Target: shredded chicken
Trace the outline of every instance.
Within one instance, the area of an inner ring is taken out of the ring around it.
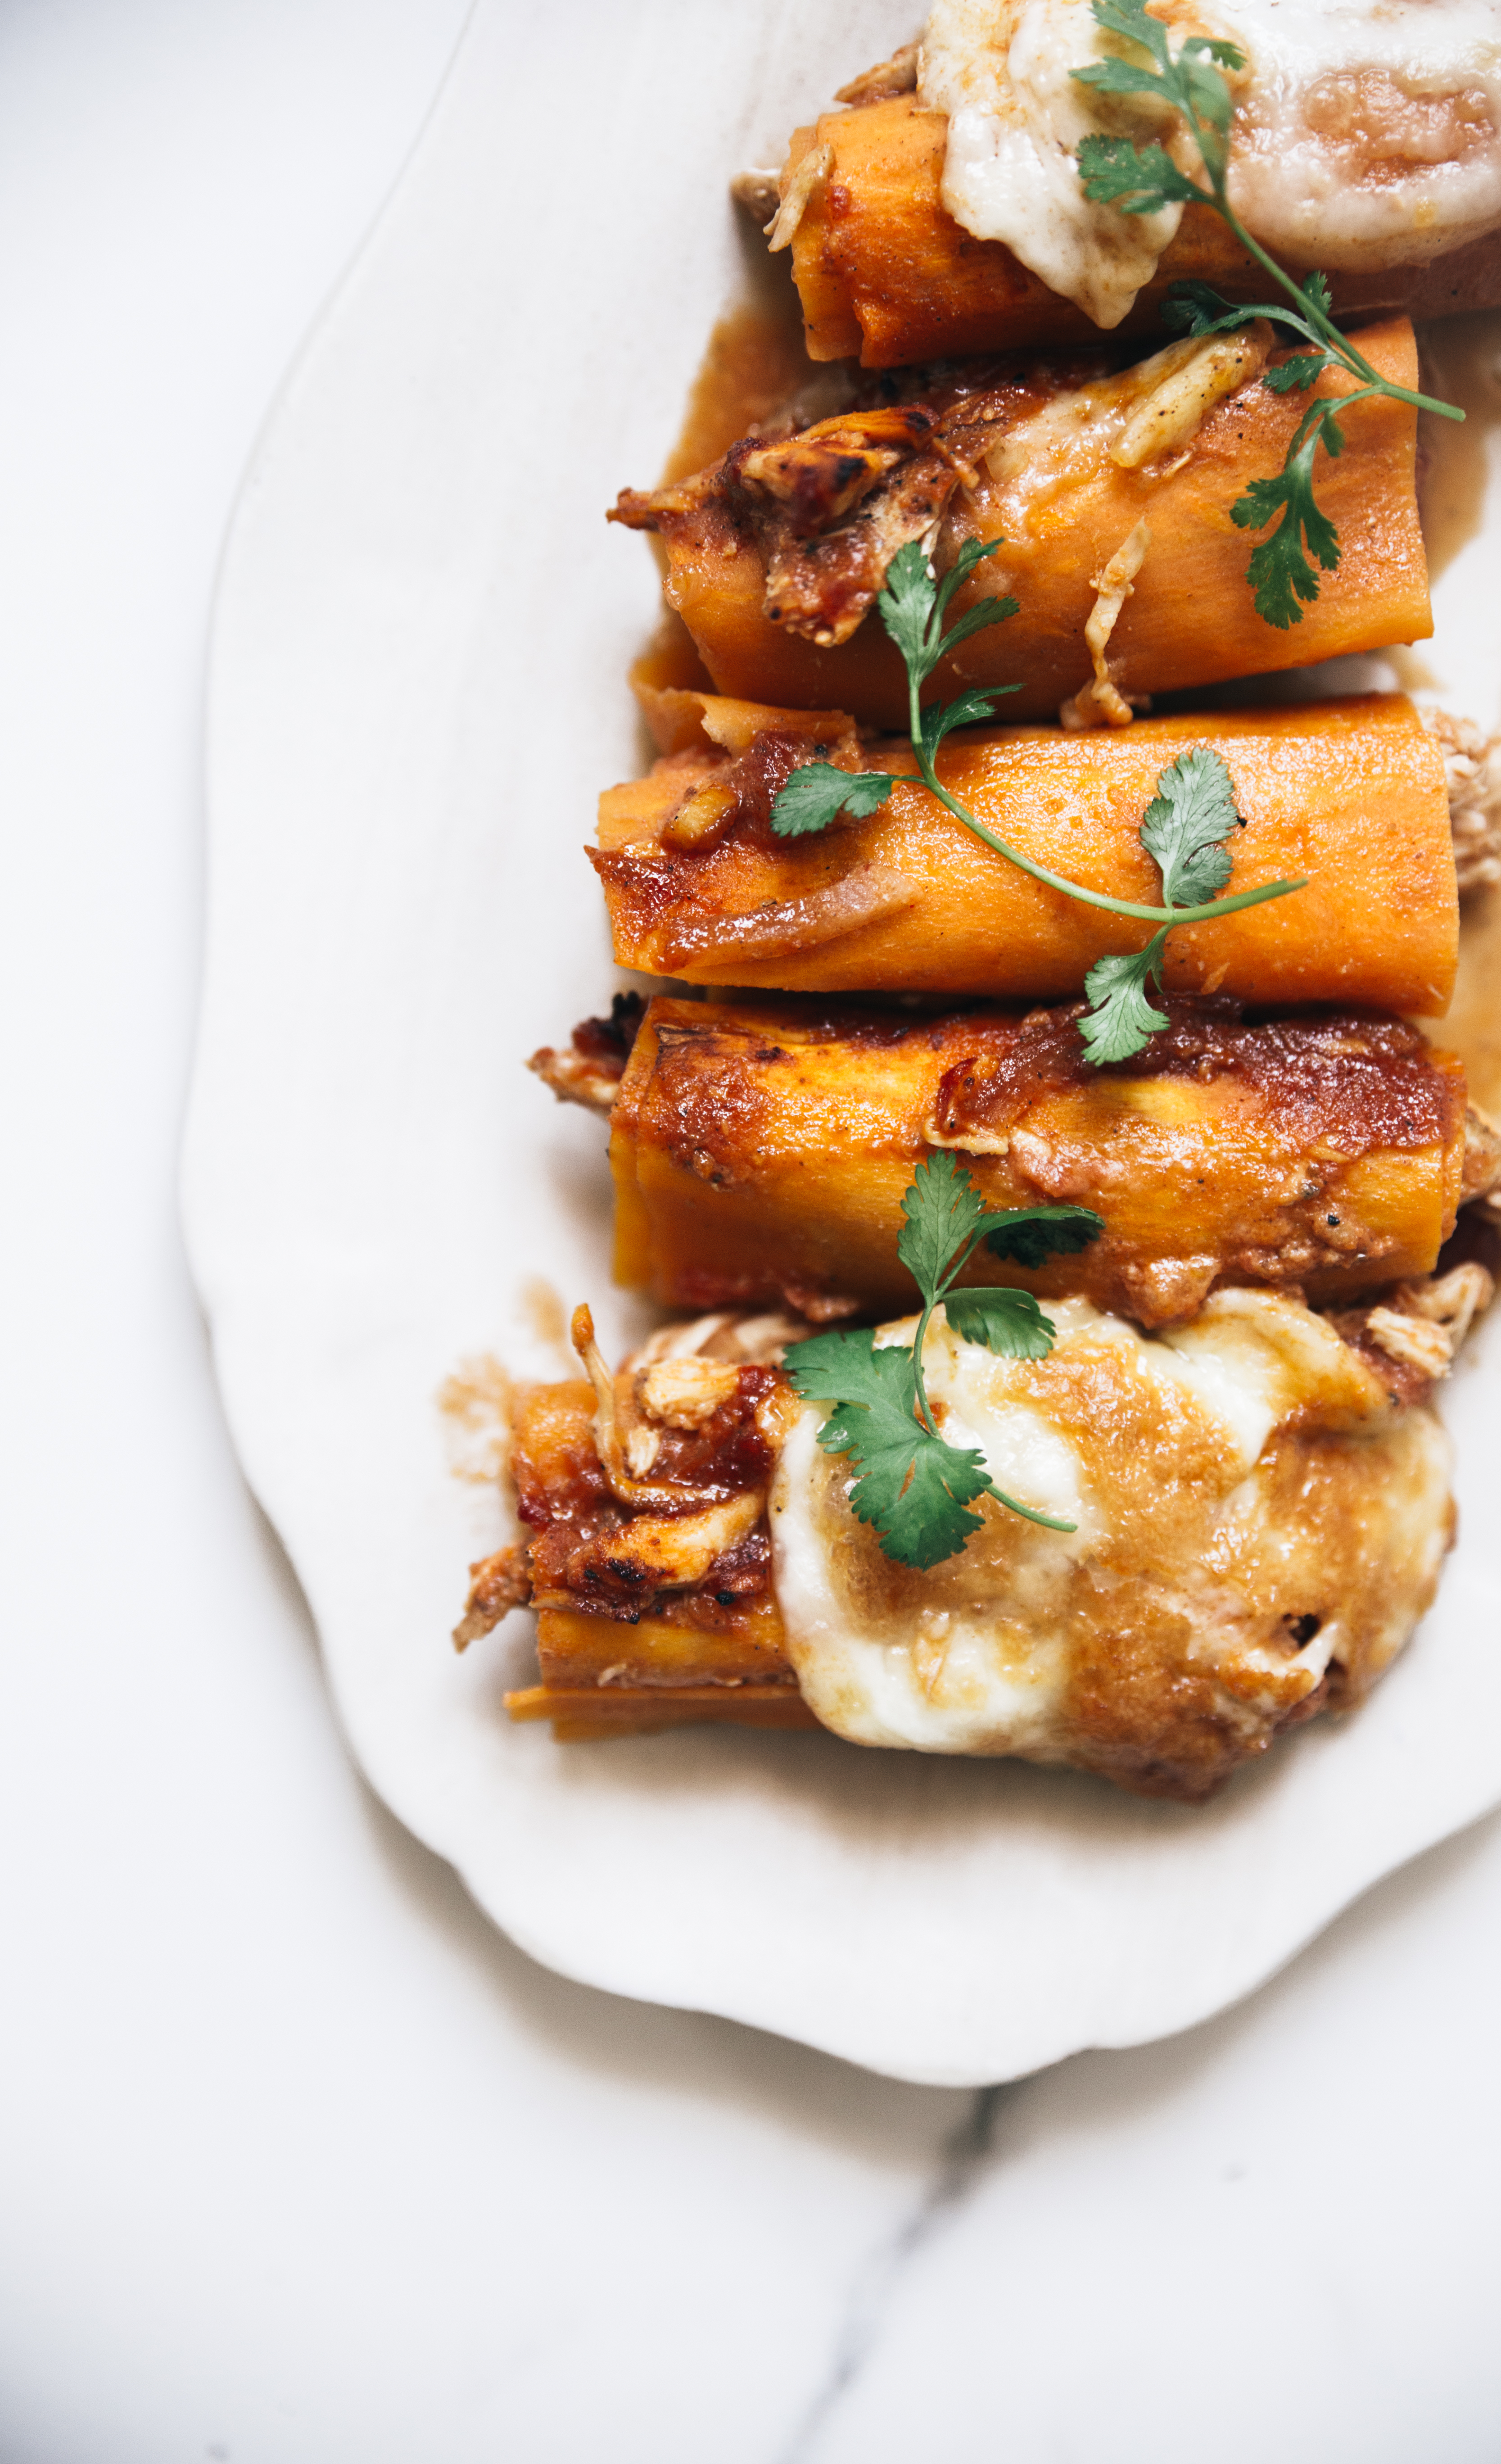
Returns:
[[[528,1604],[532,1594],[532,1580],[522,1562],[522,1551],[510,1546],[470,1566],[470,1586],[463,1617],[452,1633],[455,1648],[461,1652],[493,1629],[511,1609]]]
[[[1461,1204],[1494,1193],[1501,1180],[1501,1133],[1479,1108],[1471,1104],[1467,1107],[1465,1144],[1462,1167]]]
[[[1490,1306],[1495,1287],[1492,1276],[1479,1264],[1470,1261],[1445,1274],[1397,1286],[1386,1303],[1370,1309],[1365,1324],[1370,1340],[1390,1357],[1421,1372],[1425,1377],[1437,1381],[1447,1373],[1476,1316]]]
[[[620,1070],[595,1057],[544,1045],[528,1058],[525,1067],[543,1080],[560,1102],[576,1104],[607,1116],[619,1092]]]
[[[687,1323],[671,1324],[656,1331],[624,1364],[622,1374],[632,1375],[657,1362],[701,1358],[731,1364],[777,1365],[787,1346],[807,1336],[810,1323],[779,1311],[745,1316],[728,1310],[709,1313]]]
[[[1146,518],[1139,521],[1091,584],[1099,594],[1084,631],[1094,667],[1093,679],[1060,707],[1059,719],[1067,730],[1081,731],[1103,725],[1119,727],[1131,724],[1137,709],[1144,706],[1142,696],[1124,696],[1111,680],[1106,655],[1110,638],[1148,551],[1152,534]]]
[[[647,1419],[682,1431],[701,1427],[738,1389],[738,1372],[735,1367],[700,1358],[678,1357],[656,1362],[643,1372],[639,1388],[640,1406]]]
[[[921,41],[915,40],[902,47],[887,59],[878,64],[838,90],[835,99],[838,102],[857,107],[895,99],[917,88]]]
[[[734,1326],[733,1334],[737,1349],[747,1362],[767,1365],[780,1365],[784,1353],[790,1345],[805,1338],[809,1331],[808,1323],[779,1310],[751,1317],[741,1318]]]
[[[628,1428],[624,1438],[624,1453],[627,1469],[635,1480],[645,1480],[655,1467],[661,1450],[662,1431],[643,1421]]]
[[[1366,1328],[1371,1340],[1389,1356],[1421,1372],[1425,1377],[1436,1380],[1446,1375],[1452,1359],[1452,1346],[1447,1332],[1439,1326],[1383,1305],[1370,1310]]]
[[[807,542],[785,525],[782,538],[766,540],[766,611],[770,620],[823,648],[838,647],[857,630],[883,584],[891,561],[909,541],[921,541],[930,551],[957,475],[935,454],[919,454],[907,462],[894,481],[873,494],[863,520]]]
[[[655,1362],[705,1356],[728,1358],[740,1356],[723,1350],[723,1339],[733,1334],[738,1323],[733,1310],[711,1312],[690,1322],[671,1324],[657,1330],[623,1364],[623,1375],[634,1375]]]
[[[1435,709],[1425,709],[1419,714],[1442,749],[1447,783],[1459,893],[1463,896],[1501,881],[1501,736],[1487,737],[1474,723]]]
[[[738,464],[741,482],[758,487],[787,509],[796,530],[811,531],[841,518],[907,455],[908,439],[897,445],[867,442],[860,434],[859,422],[844,421],[831,432],[782,440],[751,449]]]
[[[613,1529],[582,1542],[567,1561],[568,1589],[584,1593],[591,1578],[599,1574],[640,1585],[642,1591],[693,1587],[703,1581],[712,1564],[753,1530],[767,1505],[765,1489],[750,1489],[713,1504],[698,1512],[661,1518],[639,1516]]]
[[[721,780],[708,779],[694,789],[665,824],[661,833],[661,845],[676,853],[706,849],[726,832],[737,808],[738,800],[734,788]]]
[[[738,1367],[752,1357],[737,1340],[742,1326],[727,1311],[704,1318],[688,1328],[671,1327],[660,1331],[624,1366],[620,1376],[641,1417],[623,1430],[623,1450],[627,1471],[633,1480],[642,1481],[654,1470],[661,1449],[663,1429],[693,1431],[705,1425],[738,1392]],[[702,1347],[714,1344],[726,1356],[711,1358]]]
[[[1258,378],[1270,357],[1275,341],[1270,324],[1259,319],[1254,323],[1232,334],[1204,338],[1179,363],[1169,366],[1111,448],[1111,459],[1128,470],[1164,462],[1167,455],[1186,452],[1210,407]],[[1148,477],[1167,475],[1162,469],[1147,472]],[[1166,363],[1174,345],[1160,358]]]
[[[811,146],[799,160],[780,199],[778,210],[766,231],[770,250],[774,253],[790,247],[815,190],[828,176],[833,167],[834,156],[832,147],[825,143]]]
[[[846,407],[804,426],[778,419],[759,434],[741,440],[713,468],[654,492],[623,491],[609,517],[636,529],[665,529],[729,515],[754,537],[765,571],[764,608],[769,620],[822,648],[838,647],[853,635],[881,591],[893,557],[912,539],[932,547],[957,490],[976,486],[978,460],[1016,407],[1015,380],[975,385],[941,408],[920,402]]]
[[[930,413],[921,409],[887,407],[868,412],[839,414],[771,446],[752,441],[732,449],[722,467],[723,478],[751,514],[766,568],[765,609],[770,620],[825,649],[849,640],[879,592],[894,555],[912,539],[931,541],[961,475],[961,460]]]
[[[625,1423],[619,1388],[598,1345],[591,1310],[584,1304],[574,1311],[570,1337],[594,1387],[597,1404],[594,1431],[597,1453],[610,1489],[621,1503],[671,1511],[696,1504],[711,1505],[716,1502],[711,1493],[682,1483],[651,1483],[645,1476],[650,1461],[640,1474],[632,1470],[628,1449],[629,1424]]]
[[[559,1102],[574,1103],[607,1115],[612,1109],[644,1007],[641,995],[631,993],[613,996],[610,1016],[587,1019],[575,1028],[570,1047],[566,1051],[544,1045],[531,1056],[525,1066],[550,1087]]]
[[[783,1276],[781,1280],[783,1295],[789,1307],[814,1325],[821,1326],[859,1316],[865,1307],[859,1296],[823,1292],[802,1284],[791,1276]]]

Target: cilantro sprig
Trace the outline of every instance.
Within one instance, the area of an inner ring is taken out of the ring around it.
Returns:
[[[1230,875],[1230,858],[1222,844],[1210,854],[1208,839],[1193,837],[1217,817],[1221,843],[1239,825],[1228,773],[1215,755],[1184,756],[1164,774],[1142,828],[1142,845],[1162,864],[1158,842],[1170,854],[1172,870],[1164,869],[1164,905],[1155,907],[1097,892],[1055,873],[988,829],[939,780],[935,756],[954,728],[984,723],[1013,686],[967,690],[946,705],[923,707],[920,696],[942,657],[972,634],[1015,613],[1018,603],[1008,598],[982,601],[944,631],[945,617],[956,590],[1003,541],[966,541],[944,581],[935,583],[921,542],[907,542],[893,559],[877,604],[882,622],[903,657],[908,680],[910,738],[922,783],[975,838],[1040,883],[1097,909],[1160,927],[1143,953],[1099,960],[1087,979],[1086,991],[1100,1009],[1080,1023],[1090,1058],[1099,1063],[1130,1057],[1165,1022],[1144,998],[1149,974],[1159,981],[1166,934],[1177,924],[1211,920],[1302,888],[1302,881],[1279,880],[1225,898],[1217,894]],[[812,761],[793,770],[772,806],[772,828],[780,837],[812,835],[831,825],[843,811],[863,819],[880,809],[901,781],[893,774],[846,771],[826,761]],[[1192,793],[1174,781],[1197,759]],[[1224,787],[1218,800],[1209,792],[1207,763]]]
[[[1319,272],[1296,283],[1265,251],[1238,218],[1227,196],[1232,96],[1223,72],[1244,69],[1247,55],[1233,43],[1193,34],[1173,53],[1167,25],[1147,13],[1146,0],[1091,0],[1096,23],[1147,58],[1113,56],[1072,73],[1079,82],[1104,95],[1149,95],[1180,113],[1200,157],[1208,187],[1182,172],[1159,142],[1139,145],[1124,138],[1090,134],[1079,144],[1076,157],[1086,197],[1132,216],[1152,213],[1175,203],[1209,204],[1289,300],[1233,307],[1207,284],[1189,280],[1172,285],[1163,311],[1168,327],[1202,337],[1263,319],[1279,324],[1311,345],[1261,379],[1273,392],[1308,391],[1327,369],[1340,369],[1357,380],[1357,390],[1340,399],[1338,412],[1364,399],[1382,395],[1459,421],[1463,409],[1383,379],[1332,321],[1330,286]],[[1320,593],[1316,565],[1328,574],[1338,569],[1340,552],[1337,531],[1315,500],[1313,478],[1317,449],[1337,456],[1346,440],[1334,404],[1311,403],[1290,442],[1281,474],[1252,482],[1229,511],[1238,527],[1270,533],[1253,551],[1247,573],[1259,615],[1279,630],[1293,626]]]
[[[996,705],[1019,686],[968,689],[946,705],[921,708],[921,693],[943,657],[977,633],[1018,613],[1020,604],[1012,596],[983,599],[945,629],[945,620],[954,595],[984,559],[1005,543],[999,539],[984,544],[972,539],[964,542],[952,567],[940,583],[934,579],[922,542],[909,540],[893,558],[877,603],[882,623],[903,657],[908,678],[911,740],[925,784],[976,834],[1041,878],[1056,880],[990,835],[939,783],[932,764],[941,743],[955,728],[984,724],[994,715]],[[853,774],[821,760],[794,769],[772,804],[772,825],[778,836],[795,837],[822,831],[843,812],[865,819],[881,806],[898,781],[892,775],[870,772]]]
[[[1232,871],[1228,841],[1245,824],[1235,807],[1233,783],[1224,759],[1209,747],[1193,747],[1162,773],[1139,831],[1141,843],[1159,867],[1165,908],[1178,922],[1235,904],[1217,898]],[[1100,958],[1086,977],[1085,991],[1093,1008],[1080,1020],[1080,1031],[1095,1062],[1102,1064],[1126,1059],[1169,1021],[1150,1005],[1148,985],[1163,983],[1164,953],[1172,923],[1164,923],[1142,952]]]
[[[969,1508],[986,1496],[1033,1522],[1060,1532],[1077,1528],[1014,1499],[994,1485],[979,1448],[951,1445],[942,1435],[924,1380],[923,1352],[932,1312],[941,1305],[954,1332],[1004,1358],[1043,1359],[1054,1346],[1054,1325],[1031,1293],[1011,1287],[953,1287],[978,1244],[1033,1266],[1051,1254],[1077,1252],[1100,1236],[1104,1220],[1088,1208],[1066,1204],[1016,1210],[988,1210],[970,1177],[946,1151],[920,1162],[903,1201],[898,1254],[921,1289],[923,1305],[912,1347],[876,1344],[874,1330],[828,1331],[788,1349],[783,1364],[798,1396],[833,1406],[817,1436],[825,1453],[849,1457],[857,1474],[848,1501],[857,1517],[872,1527],[885,1555],[903,1566],[924,1571],[961,1551],[984,1519]]]

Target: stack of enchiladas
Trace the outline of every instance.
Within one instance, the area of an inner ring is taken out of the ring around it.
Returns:
[[[1410,319],[1501,302],[1501,61],[1490,9],[1465,7],[1419,65],[1393,45],[1413,7],[1347,11],[1327,43],[1279,31],[1257,0],[1206,17],[1173,7],[1169,69],[1194,38],[1229,94],[1228,218],[1206,203],[1128,214],[1083,196],[1076,123],[1096,91],[1078,70],[1140,51],[1082,0],[941,0],[923,35],[792,140],[782,170],[738,184],[792,261],[808,353],[782,404],[747,419],[707,464],[621,495],[611,517],[655,539],[667,614],[632,678],[657,758],[601,797],[592,863],[628,989],[531,1066],[609,1125],[617,1279],[673,1313],[641,1352],[613,1368],[577,1309],[578,1377],[519,1395],[509,1463],[523,1541],[472,1568],[461,1646],[526,1601],[538,1611],[539,1683],[508,1698],[512,1714],[583,1740],[707,1721],[829,1729],[857,1744],[1070,1763],[1142,1793],[1200,1800],[1299,1722],[1356,1705],[1407,1641],[1434,1594],[1454,1520],[1435,1392],[1490,1291],[1501,1146],[1440,1025],[1454,991],[1464,900],[1501,877],[1501,765],[1467,716],[1289,673],[1416,642],[1432,631],[1420,492],[1420,344]],[[1318,513],[1338,543],[1288,621],[1248,581],[1247,500],[1293,466],[1309,431]],[[1223,784],[1226,900],[1171,897],[1162,822],[1182,781],[1212,776]],[[1292,366],[1303,346],[1261,301],[1270,259],[1302,280],[1316,265],[1360,365]],[[913,1463],[881,1514],[870,1505],[872,1362],[898,1352],[917,1364],[903,1417]],[[976,1466],[960,1540],[901,1542],[935,1446]],[[931,1287],[915,1265],[913,1226],[942,1186],[991,1230]],[[1101,987],[1141,956],[1163,915],[1135,1045],[1101,1033]],[[923,590],[947,628],[919,677],[898,602]],[[1221,314],[1164,335],[1163,306],[1183,278],[1215,286]],[[1104,77],[1093,127],[1145,143]],[[1182,169],[1186,139],[1153,97],[1149,137]],[[819,784],[818,825],[793,820],[800,782]]]

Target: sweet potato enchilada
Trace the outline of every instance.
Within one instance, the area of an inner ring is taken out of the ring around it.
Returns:
[[[1310,5],[1286,27],[1267,0],[940,0],[919,40],[861,77],[736,192],[793,267],[808,356],[722,450],[612,509],[658,542],[667,622],[632,677],[658,759],[602,795],[593,861],[620,965],[652,981],[532,1056],[553,1093],[598,1112],[616,1183],[616,1278],[679,1314],[618,1369],[601,1356],[587,1306],[572,1321],[580,1375],[516,1398],[508,1472],[524,1538],[472,1568],[461,1648],[526,1601],[537,1610],[539,1676],[509,1707],[576,1740],[714,1721],[830,1730],[858,1744],[1072,1764],[1142,1793],[1199,1801],[1290,1727],[1359,1702],[1402,1649],[1433,1596],[1453,1530],[1447,1445],[1432,1397],[1492,1292],[1501,1143],[1445,1039],[1466,900],[1501,877],[1501,763],[1468,715],[1277,675],[1429,634],[1421,426],[1459,415],[1426,382],[1421,320],[1501,302],[1501,9]]]

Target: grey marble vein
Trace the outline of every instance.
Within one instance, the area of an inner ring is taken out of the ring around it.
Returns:
[[[896,2233],[871,2255],[854,2281],[834,2343],[829,2369],[776,2464],[814,2464],[829,2422],[859,2378],[874,2349],[903,2273],[968,2199],[991,2150],[1006,2087],[990,2086],[975,2091],[960,2122],[942,2144],[937,2167],[914,2208]]]

